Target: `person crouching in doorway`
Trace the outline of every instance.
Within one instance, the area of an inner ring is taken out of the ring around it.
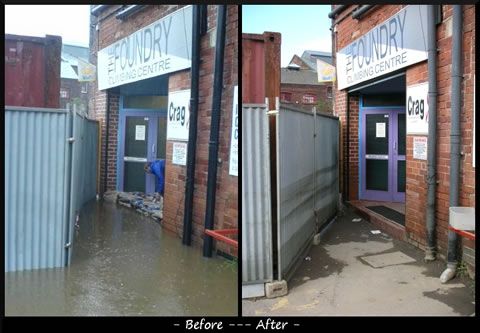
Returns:
[[[163,216],[163,201],[164,191],[165,169],[165,159],[156,160],[155,161],[146,163],[144,168],[145,172],[155,175],[157,181],[157,185],[156,192],[155,196],[159,203],[160,209]]]

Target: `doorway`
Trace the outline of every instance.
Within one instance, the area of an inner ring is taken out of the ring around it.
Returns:
[[[360,199],[367,200],[405,203],[406,171],[406,164],[405,160],[406,148],[406,126],[405,107],[375,107],[371,108],[365,107],[361,107],[360,140],[360,164],[361,172]]]
[[[117,186],[119,191],[132,192],[142,192],[149,194],[156,192],[156,180],[154,175],[145,173],[144,168],[145,163],[160,159],[166,159],[166,146],[167,114],[165,96],[121,96],[120,101],[119,128],[119,155],[117,169],[118,179]]]

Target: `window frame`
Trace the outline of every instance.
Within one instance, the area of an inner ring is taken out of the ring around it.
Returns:
[[[313,105],[317,103],[315,101],[316,95],[311,94],[307,93],[302,96],[302,103],[308,105]],[[312,101],[308,101],[311,97]]]

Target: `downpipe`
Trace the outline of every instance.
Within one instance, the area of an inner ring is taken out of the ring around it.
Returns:
[[[427,154],[428,158],[427,165],[428,170],[427,179],[427,200],[426,223],[426,231],[427,229],[425,252],[425,261],[432,261],[436,260],[436,222],[435,217],[436,193],[436,152],[437,130],[437,65],[436,25],[435,18],[435,5],[428,5],[427,14],[428,36],[428,84],[429,110],[428,139]]]
[[[191,79],[190,117],[189,134],[189,141],[187,155],[187,168],[184,213],[184,219],[183,238],[182,243],[185,245],[191,245],[192,226],[193,206],[194,179],[195,173],[196,146],[197,136],[198,103],[199,95],[199,77],[200,55],[200,5],[194,5],[193,7],[192,42],[192,56]]]
[[[205,229],[212,230],[214,229],[217,172],[218,156],[219,136],[221,109],[221,103],[223,87],[225,37],[226,27],[226,5],[219,5],[217,13],[217,32],[216,39],[215,62],[213,91],[209,149],[207,188],[206,212],[205,221]],[[203,247],[203,257],[212,257],[212,246],[213,240],[211,236],[205,235]]]
[[[459,184],[460,162],[460,146],[461,132],[460,123],[461,101],[462,67],[462,5],[453,5],[452,36],[452,65],[451,88],[451,118],[450,141],[450,181],[449,206],[454,207],[459,205]],[[448,235],[447,269],[441,274],[440,281],[444,283],[455,277],[458,261],[458,255],[457,251],[458,243],[458,235],[449,230]]]

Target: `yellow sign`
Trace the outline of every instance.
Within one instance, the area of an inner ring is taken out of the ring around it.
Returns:
[[[317,59],[317,64],[318,82],[331,82],[336,80],[335,69],[335,68],[327,63]]]
[[[93,65],[87,62],[81,61],[83,60],[78,59],[78,81],[81,82],[90,82],[95,81],[96,71],[96,66]]]

